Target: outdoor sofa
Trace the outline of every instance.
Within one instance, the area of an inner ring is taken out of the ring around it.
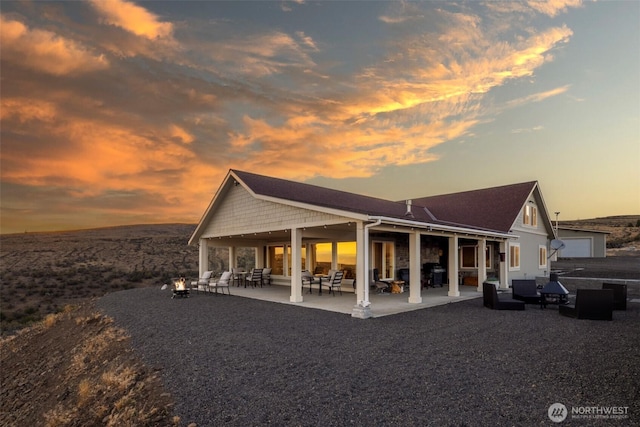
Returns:
[[[532,279],[513,279],[512,282],[512,295],[513,299],[523,301],[526,303],[535,304],[540,304],[541,308],[544,306],[544,300],[538,290],[537,287],[536,281]]]
[[[609,289],[577,289],[575,303],[574,305],[559,305],[559,313],[562,315],[579,319],[602,320],[612,320],[613,307],[614,299],[613,290]]]
[[[483,285],[483,296],[484,306],[496,310],[525,310],[525,303],[522,301],[516,300],[512,298],[504,296],[499,296],[495,285],[485,282]]]

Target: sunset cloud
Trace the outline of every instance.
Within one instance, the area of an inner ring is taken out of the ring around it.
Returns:
[[[93,53],[87,47],[76,41],[65,38],[51,31],[38,29],[31,29],[20,21],[9,19],[0,14],[0,41],[2,45],[2,59],[23,67],[45,73],[59,76],[71,74],[84,73],[107,68],[109,63],[104,56]]]
[[[2,71],[0,109],[2,152],[3,214],[45,217],[51,206],[71,216],[72,208],[99,216],[117,213],[118,218],[194,221],[230,167],[299,180],[327,177],[334,179],[374,177],[386,169],[436,163],[446,158],[451,145],[464,148],[487,144],[488,127],[503,115],[523,114],[553,98],[584,106],[594,96],[572,80],[585,71],[580,69],[542,81],[575,41],[573,22],[551,19],[582,5],[580,1],[523,2],[375,2],[361,7],[354,3],[263,2],[251,4],[262,12],[247,13],[242,2],[138,2],[119,0],[94,0],[87,2],[10,2],[3,6],[0,25]],[[510,122],[500,130],[515,139],[552,131],[539,113],[534,119]]]
[[[91,5],[99,12],[102,18],[105,23],[119,27],[138,36],[153,40],[160,38],[166,38],[171,36],[173,31],[173,24],[166,22],[161,22],[157,16],[142,7],[130,2],[122,0],[90,0]]]

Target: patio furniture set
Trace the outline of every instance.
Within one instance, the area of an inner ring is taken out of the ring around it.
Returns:
[[[573,304],[569,300],[569,294],[564,287],[558,288],[553,285],[554,280],[559,284],[556,277],[551,277],[551,282],[544,287],[539,288],[534,280],[512,280],[512,294],[499,293],[495,285],[488,283],[483,283],[483,302],[485,307],[497,310],[524,310],[526,304],[534,304],[539,305],[541,309],[546,308],[548,304],[558,304],[559,314],[580,319],[603,320],[612,320],[614,310],[626,310],[627,286],[623,284],[603,283],[602,289],[577,289]]]
[[[253,287],[262,286],[265,284],[271,285],[271,268],[255,268],[248,272],[232,268],[231,271],[226,271],[216,278],[213,271],[207,271],[197,280],[191,282],[190,289],[186,289],[183,296],[188,296],[190,290],[196,291],[218,293],[218,289],[222,290],[223,295],[225,288],[230,296],[230,287],[235,284],[239,288],[243,283],[245,288],[249,285]],[[176,291],[174,288],[174,296]]]

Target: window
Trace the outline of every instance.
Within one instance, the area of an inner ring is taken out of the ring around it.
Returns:
[[[540,244],[539,249],[539,268],[542,269],[546,269],[547,267],[547,247]]]
[[[478,246],[461,246],[459,258],[460,258],[460,268],[478,268],[479,265],[477,261],[478,259]],[[485,265],[487,269],[492,269],[492,255],[491,246],[485,246]]]
[[[337,270],[347,271],[345,278],[355,278],[356,262],[356,241],[350,242],[339,242],[337,245]]]
[[[284,246],[268,246],[268,257],[269,261],[268,265],[272,268],[272,275],[284,275]]]
[[[517,243],[511,243],[509,247],[510,252],[509,253],[509,269],[512,270],[519,270],[520,268],[520,245]]]
[[[524,207],[523,220],[523,225],[525,225],[535,227],[537,226],[537,208],[534,206],[528,205]]]
[[[462,246],[460,249],[460,268],[477,268],[476,259],[477,259],[476,252],[476,246]]]

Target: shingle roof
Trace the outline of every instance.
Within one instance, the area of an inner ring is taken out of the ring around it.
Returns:
[[[508,232],[516,219],[522,207],[537,184],[535,181],[457,193],[412,199],[412,220],[431,223],[483,229],[504,232]],[[260,175],[242,171],[231,170],[254,194],[317,206],[373,216],[382,216],[402,219],[406,219],[406,202],[391,201],[328,188]]]
[[[520,211],[537,184],[536,180],[522,183],[456,193],[414,199],[414,204],[427,208],[436,219],[454,224],[485,228],[498,231],[508,232],[514,223]]]

